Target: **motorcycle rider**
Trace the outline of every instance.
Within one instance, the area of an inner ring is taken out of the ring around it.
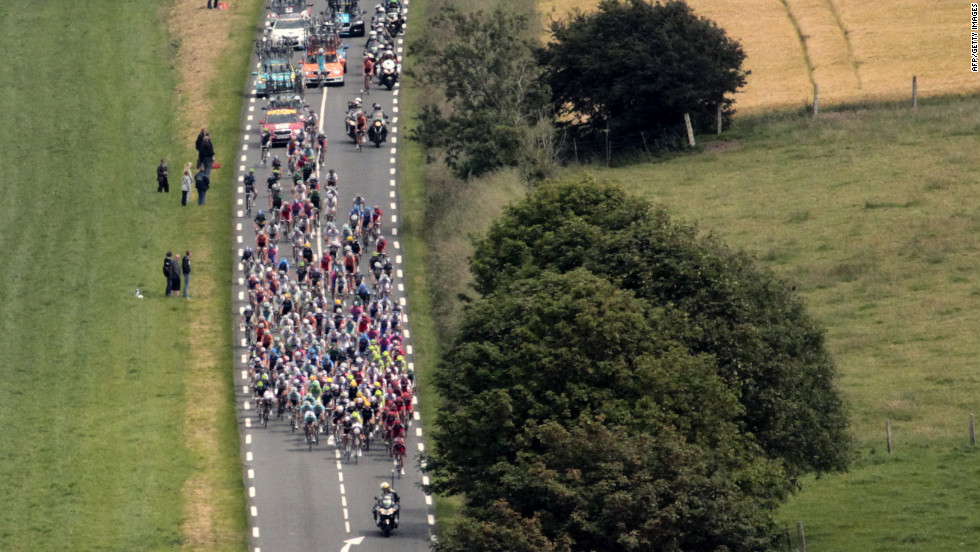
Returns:
[[[386,495],[391,495],[393,501],[396,505],[400,505],[400,498],[397,492],[394,491],[388,482],[383,482],[380,487],[381,489],[381,496],[377,497],[377,501],[372,511],[374,516],[375,523],[377,523],[377,510],[382,498]],[[395,513],[394,525],[397,529],[399,518],[398,513]]]
[[[373,121],[378,119],[382,120],[383,124],[387,125],[388,119],[386,114],[379,103],[376,102],[372,104],[372,109],[371,120]]]

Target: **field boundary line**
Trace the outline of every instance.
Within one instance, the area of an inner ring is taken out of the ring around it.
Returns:
[[[801,47],[807,71],[808,78],[812,86],[816,84],[814,77],[814,67],[810,55],[806,40],[807,38],[803,33],[798,21],[793,12],[787,0],[779,0],[786,12],[788,18],[796,34]]]
[[[850,35],[844,24],[843,20],[833,0],[824,0],[835,21],[844,39],[846,46],[848,60],[854,73],[857,83],[857,90],[863,89],[862,79],[859,70],[859,64],[854,55],[853,47],[850,39]]]

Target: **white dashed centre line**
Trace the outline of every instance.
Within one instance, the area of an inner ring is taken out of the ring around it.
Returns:
[[[256,506],[251,506],[250,510],[251,516],[256,517],[257,515],[257,510]]]

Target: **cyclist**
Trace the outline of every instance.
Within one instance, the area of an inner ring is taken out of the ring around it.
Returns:
[[[268,222],[265,214],[263,210],[259,210],[254,220],[254,224],[256,233],[260,233],[264,229]]]
[[[362,66],[364,81],[364,93],[369,95],[370,91],[371,79],[374,74],[374,63],[372,57],[369,53],[365,53]]]
[[[317,132],[316,139],[317,149],[319,162],[323,163],[325,159],[325,154],[327,150],[327,138],[324,132],[322,130]]]
[[[261,158],[263,166],[265,166],[267,161],[269,149],[271,148],[272,142],[272,132],[268,129],[263,129],[261,137]]]
[[[336,188],[339,182],[339,178],[338,174],[335,169],[332,168],[328,170],[326,177],[326,182],[327,186]]]
[[[367,119],[362,111],[357,113],[356,120],[356,136],[357,150],[361,152],[362,145],[364,141],[365,134],[367,127]]]
[[[255,188],[255,181],[254,168],[250,168],[248,173],[245,176],[243,180],[244,185],[244,189],[246,196],[248,208],[247,211],[250,211],[251,205],[253,205],[257,197],[257,192]]]

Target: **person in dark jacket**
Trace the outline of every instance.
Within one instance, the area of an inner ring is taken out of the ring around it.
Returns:
[[[203,137],[199,141],[197,148],[199,154],[198,167],[200,168],[204,168],[205,173],[209,176],[211,171],[215,155],[213,145],[211,141],[210,134],[205,132]]]
[[[157,168],[158,192],[162,192],[169,193],[168,170],[167,164],[165,159],[161,159],[160,165]]]
[[[170,279],[171,281],[170,286],[172,291],[171,294],[174,295],[178,293],[181,289],[180,272],[180,256],[176,255],[170,265]]]
[[[210,185],[210,180],[203,167],[201,167],[195,177],[195,186],[198,192],[198,205],[204,205],[205,201],[206,193]]]
[[[171,277],[171,273],[173,262],[172,256],[173,256],[171,251],[167,251],[165,259],[163,265],[163,274],[167,280],[167,285],[166,289],[165,296],[169,297],[173,291]]]
[[[188,292],[190,276],[191,272],[190,257],[190,252],[186,251],[181,264],[182,270],[181,270],[184,279],[183,296],[185,299],[189,298]]]

